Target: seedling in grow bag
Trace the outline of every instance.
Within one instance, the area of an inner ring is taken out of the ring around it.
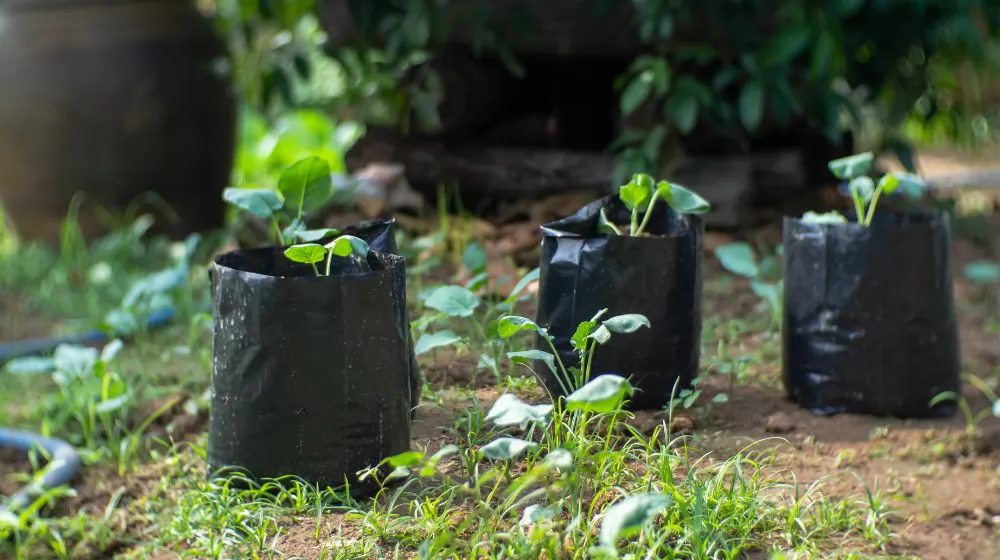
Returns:
[[[370,248],[364,240],[350,235],[343,235],[324,245],[312,243],[295,245],[285,250],[284,254],[290,260],[294,262],[311,265],[317,276],[329,276],[331,271],[331,265],[333,257],[347,257],[354,255],[361,259],[366,259]],[[315,263],[326,261],[324,272],[321,274]]]
[[[710,203],[692,191],[682,186],[664,181],[655,182],[651,176],[644,174],[635,174],[629,183],[619,188],[619,197],[631,214],[628,235],[634,237],[642,235],[652,215],[656,202],[660,199],[664,200],[678,214],[704,214],[710,210]],[[625,235],[622,229],[610,221],[602,207],[600,212],[602,224],[618,235]]]
[[[507,357],[517,363],[526,363],[537,360],[543,362],[555,376],[563,393],[567,395],[589,383],[591,378],[594,352],[597,346],[606,344],[612,338],[612,333],[619,334],[633,333],[643,327],[650,328],[649,319],[642,314],[628,314],[616,316],[602,321],[599,320],[607,313],[607,309],[602,309],[591,320],[580,323],[571,339],[572,344],[580,358],[580,367],[566,367],[560,358],[553,342],[553,337],[545,329],[529,319],[518,316],[506,316],[500,319],[497,326],[497,335],[505,341],[520,332],[535,332],[544,339],[552,351],[532,350],[520,352],[508,352]]]
[[[883,193],[888,194],[898,191],[909,196],[917,197],[925,191],[926,185],[918,176],[909,173],[895,172],[884,175],[876,182],[869,175],[874,162],[874,155],[870,151],[830,161],[828,167],[837,178],[849,182],[848,187],[856,215],[857,223],[866,227],[870,226],[879,200]],[[802,217],[804,221],[816,223],[846,223],[846,219],[838,213],[817,214],[809,211]]]
[[[782,299],[783,283],[778,259],[783,253],[783,248],[780,244],[775,251],[775,255],[763,257],[759,261],[755,256],[753,248],[746,242],[737,242],[720,246],[715,250],[715,254],[724,268],[731,273],[749,279],[751,288],[756,295],[766,302],[771,312],[771,326],[780,326],[782,311]]]
[[[325,206],[334,194],[334,190],[330,166],[322,157],[310,156],[297,162],[283,172],[280,178],[277,190],[266,188],[228,188],[224,190],[222,199],[242,210],[270,223],[277,245],[288,245],[296,241],[313,242],[337,234],[337,230],[328,228],[306,229],[305,221],[309,214]]]

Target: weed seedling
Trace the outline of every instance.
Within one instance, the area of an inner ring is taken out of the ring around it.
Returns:
[[[330,276],[331,268],[333,257],[355,257],[362,260],[367,258],[369,251],[369,246],[364,240],[350,235],[343,235],[324,245],[309,243],[295,245],[285,250],[284,254],[290,260],[294,262],[311,265],[317,276]],[[322,274],[316,264],[325,261],[325,267]]]
[[[874,162],[874,155],[871,151],[830,161],[828,166],[833,175],[843,181],[849,181],[848,188],[855,212],[857,223],[867,228],[871,225],[877,205],[882,194],[890,194],[897,191],[912,197],[919,197],[926,189],[926,184],[917,176],[909,173],[897,172],[888,173],[880,178],[877,183],[869,176]],[[847,223],[847,219],[837,212],[820,214],[813,212],[808,212],[801,217],[803,221],[814,223]]]
[[[655,182],[651,176],[644,174],[635,174],[629,183],[619,188],[619,197],[631,214],[627,235],[635,237],[643,234],[651,217],[657,201],[662,199],[678,214],[704,214],[710,210],[710,204],[696,193],[682,186],[664,181]],[[626,235],[620,227],[610,221],[602,207],[600,215],[601,225],[618,235]]]
[[[932,407],[940,403],[951,401],[957,403],[962,411],[966,421],[966,438],[967,450],[971,455],[975,450],[975,443],[979,424],[990,416],[1000,418],[1000,399],[993,387],[975,375],[967,374],[962,377],[988,398],[992,406],[977,413],[973,411],[970,403],[961,393],[953,391],[942,392],[934,397],[928,405]]]
[[[724,268],[731,273],[749,279],[752,291],[759,297],[766,302],[771,312],[771,327],[779,327],[781,323],[783,307],[783,283],[779,263],[779,258],[783,252],[783,248],[780,244],[773,255],[757,259],[751,246],[743,241],[719,246],[714,253]]]

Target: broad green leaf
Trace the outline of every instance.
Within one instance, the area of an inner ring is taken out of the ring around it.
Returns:
[[[302,244],[295,245],[285,250],[284,254],[290,260],[297,263],[310,264],[321,262],[327,257],[327,251],[323,246],[316,244]]]
[[[420,463],[425,457],[424,453],[420,451],[408,451],[393,456],[388,459],[389,465],[395,468],[403,467],[406,468],[412,467]]]
[[[630,211],[634,209],[644,210],[648,204],[653,193],[654,185],[654,181],[650,176],[643,174],[636,174],[628,184],[624,185],[619,188],[619,196],[622,201]]]
[[[640,533],[657,515],[672,505],[673,501],[670,496],[662,494],[638,494],[626,497],[609,508],[605,514],[601,524],[600,541],[602,546],[612,550],[617,550],[618,540],[629,538]]]
[[[345,154],[350,151],[361,137],[363,137],[366,131],[364,124],[354,121],[345,121],[336,126],[333,136],[333,142],[335,147],[341,154]]]
[[[828,166],[833,175],[839,179],[846,180],[851,180],[869,173],[874,162],[874,155],[871,151],[837,159],[829,162]]]
[[[533,504],[526,507],[519,523],[522,527],[528,526],[542,522],[553,520],[558,515],[560,510],[556,508],[548,507],[537,504]]]
[[[55,369],[59,372],[65,374],[69,377],[84,377],[89,375],[93,370],[99,359],[99,353],[97,349],[88,347],[66,344],[62,344],[56,348],[53,357]]]
[[[339,233],[338,229],[326,228],[319,229],[314,229],[308,230],[304,229],[294,232],[294,237],[301,241],[309,243],[316,242]]]
[[[697,122],[699,107],[696,97],[689,92],[684,91],[680,91],[671,95],[664,107],[664,116],[674,123],[679,131],[683,134],[691,133]]]
[[[750,284],[752,290],[757,296],[766,301],[773,308],[777,309],[781,307],[782,303],[782,296],[781,292],[782,288],[781,282],[775,283],[769,283],[753,280]]]
[[[680,214],[703,214],[708,212],[711,208],[710,203],[699,195],[688,189],[680,185],[667,183],[666,181],[661,181],[658,186],[657,191],[660,197],[664,199],[674,211]]]
[[[760,125],[763,117],[764,103],[764,92],[762,83],[757,79],[752,79],[742,88],[738,101],[738,109],[741,122],[748,131],[755,131]]]
[[[414,353],[419,356],[437,348],[452,346],[462,341],[462,337],[449,330],[443,330],[433,333],[426,333],[421,335],[414,347]]]
[[[526,351],[513,351],[507,353],[507,357],[517,364],[526,364],[536,360],[544,362],[553,373],[556,373],[555,356],[549,352],[538,350],[528,350]]]
[[[367,242],[357,237],[349,235],[342,235],[326,245],[327,249],[332,251],[335,256],[344,257],[354,254],[363,259],[367,258],[369,251],[369,246]]]
[[[571,343],[574,349],[579,350],[583,348],[586,340],[589,338],[594,329],[598,325],[596,321],[584,321],[579,324],[574,334],[571,338]]]
[[[477,273],[485,270],[488,258],[485,250],[478,243],[469,243],[463,255],[462,259],[463,263],[468,270],[473,273]]]
[[[875,189],[875,183],[870,177],[864,176],[860,176],[851,180],[849,187],[853,197],[859,198],[866,203],[871,201],[874,195]]]
[[[274,213],[283,207],[283,202],[277,193],[271,189],[259,188],[228,188],[223,191],[223,200],[243,210],[266,220],[272,217]]]
[[[986,260],[978,260],[968,263],[964,268],[964,275],[967,280],[973,283],[981,285],[1000,283],[1000,264]]]
[[[849,222],[841,213],[834,211],[823,213],[817,213],[812,211],[808,211],[802,216],[801,220],[803,223],[826,224],[845,224]]]
[[[305,229],[305,223],[299,218],[295,218],[281,233],[282,239],[287,240],[298,239],[297,234]]]
[[[631,395],[634,390],[630,383],[623,377],[612,374],[605,374],[598,376],[579,389],[570,394],[566,399],[567,410],[578,410],[595,413],[609,413],[618,409],[627,395]]]
[[[476,308],[481,304],[481,299],[471,291],[461,286],[443,286],[438,288],[426,298],[425,305],[452,317],[469,317],[473,315]]]
[[[574,465],[574,458],[572,454],[569,450],[561,448],[557,448],[551,450],[542,461],[541,464],[544,468],[562,471],[568,471],[572,469]]]
[[[523,429],[531,422],[542,424],[546,422],[553,409],[553,405],[532,405],[525,403],[512,394],[506,393],[499,397],[488,413],[485,419],[499,427],[519,426]]]
[[[618,316],[612,317],[606,320],[601,323],[611,332],[617,334],[626,334],[635,332],[643,327],[650,328],[650,322],[646,316],[639,314],[624,314]]]
[[[652,71],[648,70],[642,72],[630,81],[621,95],[620,102],[621,111],[624,116],[628,116],[634,112],[648,100],[653,90],[655,76]]]
[[[927,189],[927,185],[919,176],[909,173],[903,173],[898,172],[888,174],[879,180],[884,192],[889,193],[897,191],[905,196],[916,199],[922,197],[925,193]]]
[[[587,338],[594,339],[597,343],[602,345],[607,343],[611,337],[611,331],[607,327],[602,324],[590,333]]]
[[[500,338],[507,340],[519,332],[526,331],[536,332],[547,338],[551,338],[545,330],[529,319],[518,316],[505,316],[500,319],[497,325],[497,333]]]
[[[532,451],[538,448],[538,444],[518,438],[510,437],[501,437],[480,448],[482,455],[488,459],[500,461],[515,459],[526,452]]]
[[[295,163],[282,174],[279,180],[278,188],[284,197],[286,210],[296,216],[311,212],[321,207],[329,201],[333,192],[330,164],[324,159],[313,155]]]
[[[805,24],[795,24],[783,28],[782,31],[772,37],[765,48],[764,58],[768,66],[773,66],[783,64],[792,60],[802,53],[809,44],[812,34],[812,28]]]
[[[724,268],[731,273],[748,278],[756,278],[760,274],[760,270],[756,261],[753,250],[748,243],[742,242],[736,242],[719,246],[715,251],[716,256]]]

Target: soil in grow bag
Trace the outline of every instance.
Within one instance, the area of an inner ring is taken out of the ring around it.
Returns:
[[[359,483],[355,474],[409,448],[410,378],[409,325],[407,321],[404,260],[400,256],[371,252],[363,263],[336,257],[330,277],[317,277],[310,266],[290,262],[277,247],[232,252],[218,257],[213,266],[212,280],[214,322],[213,402],[211,410],[208,459],[211,470],[237,469],[259,479],[293,474],[315,484],[340,487],[349,482],[353,495],[366,494],[373,488]]]
[[[579,367],[579,359],[571,344],[571,338],[580,322],[591,319],[601,309],[608,309],[607,317],[629,313],[645,314],[652,326],[629,334],[616,335],[595,350],[591,376],[612,373],[627,377],[638,390],[628,406],[634,409],[660,409],[669,403],[672,394],[685,388],[697,374],[700,355],[701,314],[701,277],[703,222],[698,216],[677,214],[665,203],[657,203],[646,229],[649,235],[636,238],[603,233],[599,230],[600,210],[604,207],[610,222],[628,224],[630,213],[617,196],[610,196],[590,204],[572,216],[543,226],[537,323],[547,328],[566,367]],[[559,383],[545,366],[536,367],[551,393],[562,394]],[[548,350],[547,345],[539,340],[539,348]]]
[[[952,414],[953,402],[930,407],[931,400],[941,392],[960,390],[960,352],[952,286],[949,270],[949,228],[947,214],[925,211],[912,211],[904,213],[878,213],[868,229],[857,224],[814,224],[787,217],[784,222],[785,273],[783,339],[783,375],[789,398],[820,416],[846,412],[902,417],[938,417]]]

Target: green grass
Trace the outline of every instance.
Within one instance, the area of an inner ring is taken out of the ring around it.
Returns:
[[[25,373],[0,377],[0,418],[5,424],[38,430],[68,439],[82,450],[87,465],[76,490],[55,488],[16,518],[0,519],[0,556],[14,558],[423,558],[466,559],[558,558],[775,559],[892,557],[896,516],[889,495],[859,481],[853,494],[825,493],[823,481],[798,484],[795,473],[783,469],[773,441],[754,442],[727,452],[711,445],[709,434],[670,434],[668,420],[650,434],[638,432],[619,408],[608,413],[557,411],[546,423],[522,430],[494,426],[482,401],[507,390],[536,405],[547,399],[533,378],[504,363],[497,388],[479,392],[456,386],[425,390],[422,407],[445,419],[436,437],[422,440],[412,454],[394,458],[395,475],[373,499],[353,498],[348,490],[315,487],[290,477],[261,483],[207,477],[204,434],[211,363],[210,319],[194,311],[207,292],[201,271],[193,267],[190,286],[171,296],[188,304],[179,323],[160,333],[140,333],[115,356],[95,362],[73,377]],[[746,316],[727,316],[709,308],[704,327],[704,381],[725,395],[749,383],[775,392],[773,371],[780,337],[765,308]],[[3,286],[23,291],[40,300],[63,288],[69,264],[50,254],[50,271],[37,270],[38,248],[9,253],[4,259],[20,273],[6,275]],[[486,346],[488,323],[498,315],[495,302],[483,301],[470,318],[446,323],[465,341],[462,352],[504,357]],[[519,437],[533,445],[512,459],[489,460],[482,449],[501,437]],[[670,415],[689,409],[701,418],[727,406],[724,399],[707,399],[707,393],[676,403]],[[124,284],[111,296],[63,311],[97,317],[129,288]],[[73,266],[83,270],[110,257],[89,248]],[[732,287],[707,286],[706,294],[731,292]],[[420,358],[426,366],[438,358],[432,352]],[[645,498],[649,507],[629,509]],[[156,254],[149,247],[134,252]],[[617,524],[624,531],[608,533]]]

